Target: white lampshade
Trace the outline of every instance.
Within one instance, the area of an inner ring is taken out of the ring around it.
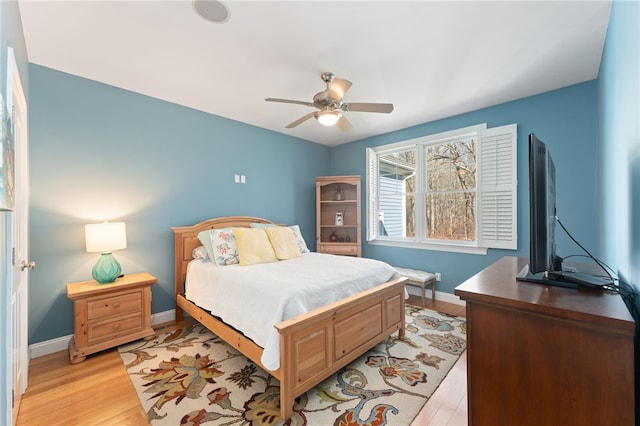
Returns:
[[[126,248],[127,247],[126,236],[126,227],[124,222],[119,222],[113,223],[106,222],[98,224],[89,224],[85,225],[86,252],[99,252],[104,253]]]
[[[339,111],[319,111],[315,113],[315,117],[319,123],[325,126],[332,126],[336,124],[338,120],[343,116]]]

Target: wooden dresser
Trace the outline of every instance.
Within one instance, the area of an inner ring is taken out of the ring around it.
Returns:
[[[615,294],[583,289],[577,290],[516,281],[515,276],[527,264],[526,260],[506,256],[457,287],[454,293],[467,302],[468,352],[468,411],[469,425],[634,425],[634,345],[635,323],[621,297]]]
[[[87,355],[151,335],[155,332],[151,326],[151,287],[158,280],[147,272],[122,276],[112,283],[100,284],[93,280],[67,284],[67,295],[74,303],[74,335],[69,344],[70,363],[78,363],[83,361]]]

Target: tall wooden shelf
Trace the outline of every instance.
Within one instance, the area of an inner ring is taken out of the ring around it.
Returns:
[[[317,251],[321,253],[328,253],[361,257],[361,228],[360,224],[361,214],[360,176],[322,176],[316,178],[316,217],[317,227],[316,231],[317,241]],[[336,216],[341,213],[343,217],[343,225],[336,224]]]

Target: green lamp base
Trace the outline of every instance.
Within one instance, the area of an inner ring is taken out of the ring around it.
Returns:
[[[115,259],[110,252],[108,253],[102,253],[98,261],[92,269],[92,276],[97,282],[102,284],[114,282],[121,273],[121,266]]]

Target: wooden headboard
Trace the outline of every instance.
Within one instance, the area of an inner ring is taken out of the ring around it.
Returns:
[[[194,249],[202,245],[198,238],[198,234],[205,230],[230,227],[250,227],[250,223],[258,223],[271,224],[272,222],[262,218],[243,216],[230,216],[210,219],[201,222],[190,226],[172,227],[175,241],[174,247],[175,289],[175,295],[184,294],[184,287],[186,276],[187,265],[193,258],[192,253]]]

